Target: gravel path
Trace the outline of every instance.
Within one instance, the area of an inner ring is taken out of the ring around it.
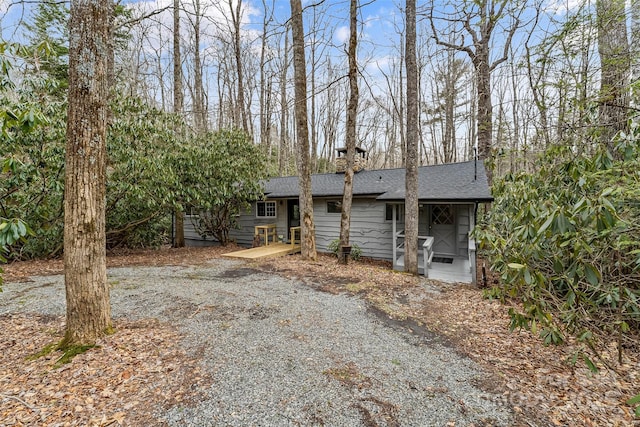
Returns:
[[[207,371],[213,376],[213,385],[196,407],[177,407],[159,415],[171,426],[473,426],[507,426],[512,424],[509,409],[499,404],[500,398],[475,386],[490,380],[480,367],[443,344],[435,337],[415,335],[390,324],[371,312],[359,297],[323,293],[306,284],[248,268],[245,263],[229,260],[214,260],[209,265],[193,267],[136,267],[109,269],[113,316],[134,319],[155,318],[176,324],[185,335],[184,347],[203,356]],[[6,283],[0,297],[0,314],[18,311],[57,315],[64,315],[64,289],[62,276],[34,277],[30,283]]]

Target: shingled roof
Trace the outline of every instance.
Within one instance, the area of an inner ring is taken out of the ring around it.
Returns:
[[[418,172],[419,200],[424,201],[468,201],[487,202],[493,200],[489,190],[484,164],[480,161],[465,162],[419,167]],[[354,174],[353,191],[354,196],[371,196],[379,200],[392,201],[405,200],[405,168],[393,169],[365,170]],[[342,196],[344,184],[344,174],[312,174],[312,197],[329,197]],[[273,178],[265,182],[265,195],[271,199],[299,197],[298,176]]]

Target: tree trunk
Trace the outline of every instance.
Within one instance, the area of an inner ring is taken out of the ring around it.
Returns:
[[[492,131],[493,133],[492,118],[491,83],[491,75],[488,61],[489,59],[489,51],[483,47],[476,53],[474,60],[474,65],[476,72],[477,110],[477,122],[478,154],[480,159],[483,160],[490,158],[492,143]]]
[[[306,72],[306,66],[304,46],[304,35],[301,0],[290,0],[291,8],[291,17],[293,48],[295,92],[295,109],[297,137],[298,166],[300,193],[299,197],[301,218],[301,250],[303,259],[316,260],[317,256],[315,240],[315,229],[313,215],[313,203],[311,189],[310,162],[307,107]]]
[[[510,46],[514,35],[521,25],[520,17],[524,10],[516,3],[509,0],[479,0],[472,2],[463,2],[453,16],[449,14],[436,18],[432,8],[429,16],[429,20],[436,43],[467,54],[472,61],[476,77],[476,131],[478,147],[478,158],[487,159],[491,156],[492,140],[492,112],[491,89],[491,73],[499,65],[507,60]],[[497,28],[505,39],[502,54],[491,62],[491,38]],[[437,29],[435,22],[438,20],[449,23],[448,28],[455,28],[448,32],[449,40],[461,40],[459,44],[442,40],[438,35],[443,29]],[[492,170],[488,168],[487,173],[490,184],[492,181]],[[466,45],[465,40],[471,40],[472,44]]]
[[[356,142],[356,123],[359,93],[357,77],[357,0],[350,0],[350,34],[348,52],[349,71],[348,71],[350,94],[347,110],[346,125],[346,145],[347,151],[346,155],[347,165],[345,172],[343,197],[341,214],[340,233],[340,243],[341,247],[348,246],[350,237],[350,227],[351,211],[353,191],[354,162]],[[341,248],[340,255],[340,261],[346,265],[348,256],[343,253]]]
[[[280,116],[280,136],[278,154],[278,170],[281,177],[285,174],[287,163],[287,125],[288,121],[287,88],[287,71],[289,62],[288,53],[289,49],[288,42],[288,28],[285,27],[284,42],[284,56],[281,69],[280,78],[280,105],[281,109]]]
[[[69,31],[70,35],[69,60],[68,118],[66,140],[65,175],[65,194],[64,255],[66,298],[66,330],[63,345],[92,344],[111,329],[111,315],[108,283],[106,273],[105,197],[106,183],[106,138],[109,92],[108,61],[114,50],[109,26],[113,3],[109,0],[85,0],[71,3]]]
[[[200,54],[201,21],[202,15],[200,0],[194,0],[193,5],[195,10],[194,23],[193,27],[194,29],[194,98],[193,103],[195,128],[198,133],[204,133],[207,129],[207,116],[204,95],[204,90],[202,68],[202,62]]]
[[[631,43],[630,45],[632,49],[631,54],[631,81],[633,84],[630,104],[631,102],[635,108],[640,108],[640,0],[631,0],[631,24],[630,28],[631,36]]]
[[[181,115],[183,110],[182,66],[180,47],[180,5],[179,0],[174,0],[173,5],[173,76],[174,82],[173,95],[174,113]],[[174,236],[173,247],[185,247],[184,227],[183,214],[180,210],[175,210],[174,213],[175,222],[174,227]],[[180,129],[175,129],[176,134],[182,131]]]
[[[267,60],[266,60],[268,32],[269,25],[273,17],[273,3],[269,11],[265,0],[261,0],[265,12],[263,20],[260,55],[260,75],[259,98],[259,105],[260,111],[259,115],[260,127],[260,139],[259,144],[264,147],[264,151],[267,155],[269,160],[271,160],[271,76],[269,76],[269,81],[267,84]]]
[[[406,153],[406,177],[405,208],[405,271],[412,274],[418,274],[418,222],[419,218],[418,195],[418,86],[418,73],[416,57],[416,0],[406,0],[406,46],[405,53],[407,86],[406,87],[407,110],[406,115],[407,144]]]
[[[601,63],[601,72],[599,102],[599,119],[601,130],[601,143],[608,148],[611,154],[615,155],[613,139],[618,132],[626,130],[630,99],[629,95],[630,53],[627,35],[625,8],[625,0],[600,0],[596,1],[598,36],[598,47]]]
[[[233,8],[232,1],[229,1],[229,5],[233,27],[234,35],[234,51],[236,64],[237,78],[237,88],[238,94],[237,107],[239,110],[240,124],[242,129],[248,134],[249,134],[247,115],[245,104],[244,85],[241,49],[240,26],[241,14],[242,0],[237,0],[235,12]]]

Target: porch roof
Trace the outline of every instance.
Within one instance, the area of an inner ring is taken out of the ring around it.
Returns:
[[[484,202],[493,200],[489,190],[485,168],[482,161],[466,162],[418,167],[418,184],[419,200],[424,201],[471,201]],[[354,196],[371,196],[379,200],[390,201],[402,201],[405,197],[405,168],[392,169],[366,170],[354,174],[353,191]],[[335,173],[312,175],[312,197],[331,197],[342,196],[344,184],[344,175]],[[297,176],[273,178],[265,182],[265,195],[272,199],[298,197],[299,193],[298,180]]]

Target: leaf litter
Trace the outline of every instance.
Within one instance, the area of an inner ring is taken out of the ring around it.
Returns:
[[[592,374],[585,366],[573,366],[569,361],[579,347],[574,341],[559,347],[544,347],[539,338],[526,331],[509,332],[508,306],[483,298],[481,289],[470,285],[442,283],[391,271],[389,263],[366,259],[344,266],[328,255],[320,255],[317,262],[304,262],[298,254],[284,258],[248,263],[249,267],[300,280],[321,292],[356,294],[397,325],[405,321],[442,336],[452,350],[468,356],[485,367],[493,376],[493,381],[478,385],[498,394],[499,403],[512,408],[521,426],[640,426],[640,422],[626,402],[640,392],[640,356],[638,348],[627,349],[622,365],[613,363],[617,355],[614,347],[599,349],[604,358],[610,360],[615,371],[602,366],[599,374]],[[200,354],[186,354],[180,345],[180,336],[172,326],[152,320],[132,322],[116,319],[117,333],[99,341],[98,347],[78,356],[69,364],[53,371],[56,353],[33,361],[25,359],[61,337],[65,319],[42,316],[10,314],[1,317],[0,346],[0,425],[70,425],[108,426],[131,425],[162,425],[157,408],[195,403],[210,381],[199,362]],[[129,251],[109,255],[108,266],[199,265],[235,249],[214,247]],[[63,268],[60,259],[12,263],[5,268],[8,280],[25,280],[31,275],[60,274]]]

